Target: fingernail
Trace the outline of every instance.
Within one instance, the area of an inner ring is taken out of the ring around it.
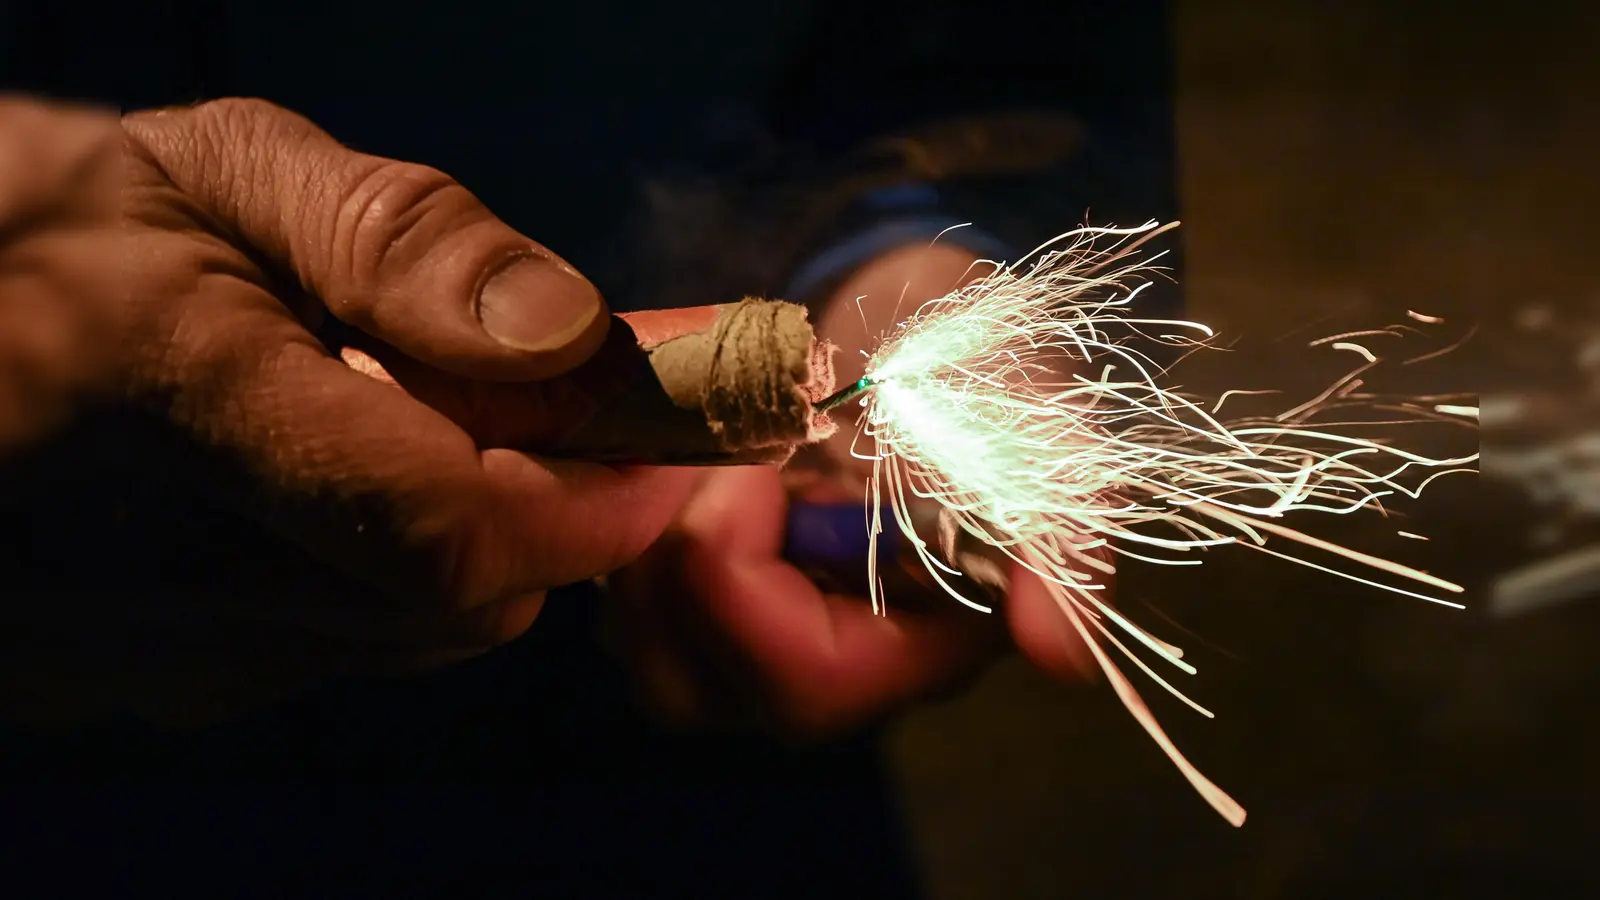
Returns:
[[[492,277],[485,285],[479,298],[478,315],[483,328],[500,343],[518,350],[543,351],[564,347],[589,329],[604,307],[598,292],[592,284],[565,265],[547,258],[526,258],[516,262]]]

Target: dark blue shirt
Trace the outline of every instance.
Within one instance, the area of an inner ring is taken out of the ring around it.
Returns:
[[[804,209],[805,200],[770,201],[779,189],[827,195],[850,148],[937,121],[1025,110],[1076,120],[1087,137],[1068,157],[1009,177],[945,177],[942,211],[1025,248],[1084,219],[1120,224],[1175,217],[1167,5],[1163,0],[1098,3],[950,0],[766,0],[442,2],[271,0],[159,0],[88,21],[65,4],[18,3],[0,60],[0,77],[12,84],[137,106],[190,102],[223,95],[261,96],[301,112],[359,150],[433,165],[457,177],[509,223],[570,259],[620,307],[683,300],[655,290],[666,279],[704,279],[702,303],[727,300],[716,293],[774,293],[843,230],[868,226],[860,210]],[[659,251],[664,230],[677,248],[665,257]]]

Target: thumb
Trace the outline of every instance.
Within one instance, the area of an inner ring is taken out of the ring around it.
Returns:
[[[460,184],[437,170],[353,152],[301,116],[259,100],[221,100],[186,109],[137,114],[123,120],[131,151],[149,157],[183,194],[274,264],[288,271],[338,319],[427,364],[472,379],[519,382],[560,374],[580,364],[602,344],[610,317],[596,288],[561,258],[502,223]]]

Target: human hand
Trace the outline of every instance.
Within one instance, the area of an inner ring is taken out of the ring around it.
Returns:
[[[231,100],[127,117],[122,126],[119,288],[124,298],[117,351],[107,360],[120,384],[119,413],[137,412],[138,428],[89,440],[151,440],[161,451],[142,453],[194,496],[260,523],[305,556],[282,564],[206,560],[216,543],[202,540],[139,596],[61,598],[73,582],[72,560],[22,560],[53,597],[14,596],[5,605],[4,698],[14,711],[52,716],[76,704],[123,706],[166,719],[205,719],[281,695],[327,676],[402,671],[460,658],[513,638],[530,626],[548,589],[611,571],[644,550],[680,506],[691,484],[685,473],[542,460],[483,442],[473,423],[492,425],[496,413],[461,397],[470,414],[452,416],[348,367],[318,336],[334,320],[368,340],[468,383],[529,383],[571,370],[603,342],[609,315],[595,288],[558,257],[501,223],[461,186],[435,170],[350,152],[304,119],[263,102]],[[227,590],[195,583],[200,569],[232,577]],[[307,558],[338,577],[313,579]]]
[[[1037,576],[1016,565],[1008,572],[1009,593],[994,616],[976,612],[893,565],[880,566],[889,615],[874,614],[860,584],[833,579],[819,584],[782,555],[790,499],[860,504],[868,464],[850,455],[854,424],[841,412],[841,431],[807,461],[810,476],[786,481],[773,469],[745,468],[710,471],[665,537],[638,562],[610,578],[607,637],[632,673],[647,705],[668,723],[689,727],[728,721],[752,723],[791,737],[821,738],[862,725],[901,705],[959,688],[1012,645],[1046,672],[1069,680],[1093,677],[1095,662]],[[957,287],[976,273],[971,255],[957,248],[936,245],[891,251],[842,284],[817,322],[819,334],[838,346],[839,383],[855,380],[872,341],[904,313]]]
[[[109,372],[104,364],[114,306],[110,302],[116,217],[119,133],[115,116],[97,110],[42,103],[28,98],[0,96],[0,461],[10,457],[61,427],[87,395],[100,388]]]

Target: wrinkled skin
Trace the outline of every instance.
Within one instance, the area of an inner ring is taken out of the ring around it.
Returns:
[[[257,101],[220,101],[191,109],[131,115],[109,145],[119,182],[109,235],[84,237],[75,252],[116,262],[112,296],[61,287],[52,305],[99,314],[117,333],[115,345],[38,353],[110,373],[111,405],[145,419],[156,439],[194,454],[171,460],[188,489],[262,525],[341,578],[297,580],[270,564],[210,593],[177,585],[112,602],[92,616],[61,603],[14,601],[6,612],[33,640],[7,653],[7,699],[20,713],[50,719],[123,707],[169,720],[208,719],[275,698],[329,675],[406,671],[469,656],[519,635],[534,621],[547,589],[611,571],[641,553],[682,505],[692,482],[687,472],[548,462],[478,442],[441,413],[344,366],[313,332],[329,316],[428,365],[461,376],[529,384],[578,365],[605,337],[606,310],[593,286],[545,249],[500,223],[470,194],[438,171],[352,153],[298,116]],[[499,298],[498,339],[479,321],[477,295],[486,279],[519,263]]]

